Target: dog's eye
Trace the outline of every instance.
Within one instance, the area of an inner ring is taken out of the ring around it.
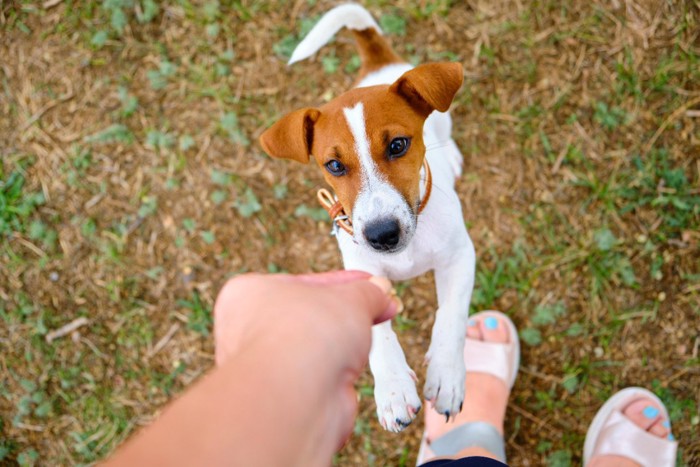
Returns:
[[[324,164],[329,173],[335,176],[343,176],[346,172],[346,168],[340,161],[333,159]]]
[[[388,155],[389,159],[393,159],[398,158],[405,155],[410,145],[410,139],[406,137],[399,137],[393,139],[390,143],[388,149]]]

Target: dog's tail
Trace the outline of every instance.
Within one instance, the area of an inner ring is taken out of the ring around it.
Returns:
[[[392,49],[382,35],[381,29],[368,11],[358,4],[344,4],[329,10],[317,23],[302,41],[294,50],[288,64],[292,64],[311,56],[332,39],[337,32],[344,27],[350,29],[354,34],[362,64],[360,72],[360,77],[392,63],[400,63],[404,62]]]

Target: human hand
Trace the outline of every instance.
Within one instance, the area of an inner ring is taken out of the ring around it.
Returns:
[[[356,271],[339,271],[330,273],[298,276],[280,275],[244,275],[231,280],[225,285],[216,301],[214,331],[217,366],[245,358],[250,372],[265,372],[264,386],[253,390],[259,393],[249,395],[259,403],[256,420],[248,420],[251,440],[262,439],[254,432],[259,429],[262,436],[270,437],[271,425],[284,435],[274,437],[275,449],[296,455],[300,465],[327,465],[333,453],[340,448],[352,431],[357,407],[357,399],[353,385],[366,365],[371,342],[371,325],[389,319],[397,312],[399,304],[390,297],[391,284],[385,279],[373,278],[368,274]],[[249,384],[244,377],[239,384]]]

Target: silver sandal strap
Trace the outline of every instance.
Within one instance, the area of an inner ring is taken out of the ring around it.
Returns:
[[[452,456],[465,449],[471,447],[480,447],[497,456],[500,461],[505,463],[506,459],[504,441],[503,437],[494,426],[488,423],[479,421],[475,421],[458,426],[438,438],[430,443],[429,448],[434,452],[436,456]]]

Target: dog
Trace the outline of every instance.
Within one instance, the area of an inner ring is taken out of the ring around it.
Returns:
[[[465,369],[463,353],[469,307],[474,282],[475,252],[463,220],[460,201],[454,188],[455,181],[461,174],[463,157],[451,137],[451,118],[447,112],[463,80],[462,66],[456,63],[432,63],[414,67],[402,60],[391,48],[371,14],[358,4],[346,4],[328,10],[293,52],[289,64],[312,56],[340,30],[346,28],[353,32],[361,63],[358,81],[354,88],[318,107],[301,108],[284,116],[261,135],[260,143],[269,156],[307,163],[314,158],[336,196],[321,191],[333,222],[345,269],[360,270],[394,280],[405,280],[433,270],[437,289],[438,307],[426,358],[427,372],[423,395],[448,420],[461,410],[464,395]],[[412,422],[422,405],[416,389],[416,375],[408,364],[389,321],[373,327],[369,362],[375,384],[374,394],[380,423],[388,431],[399,432]]]

